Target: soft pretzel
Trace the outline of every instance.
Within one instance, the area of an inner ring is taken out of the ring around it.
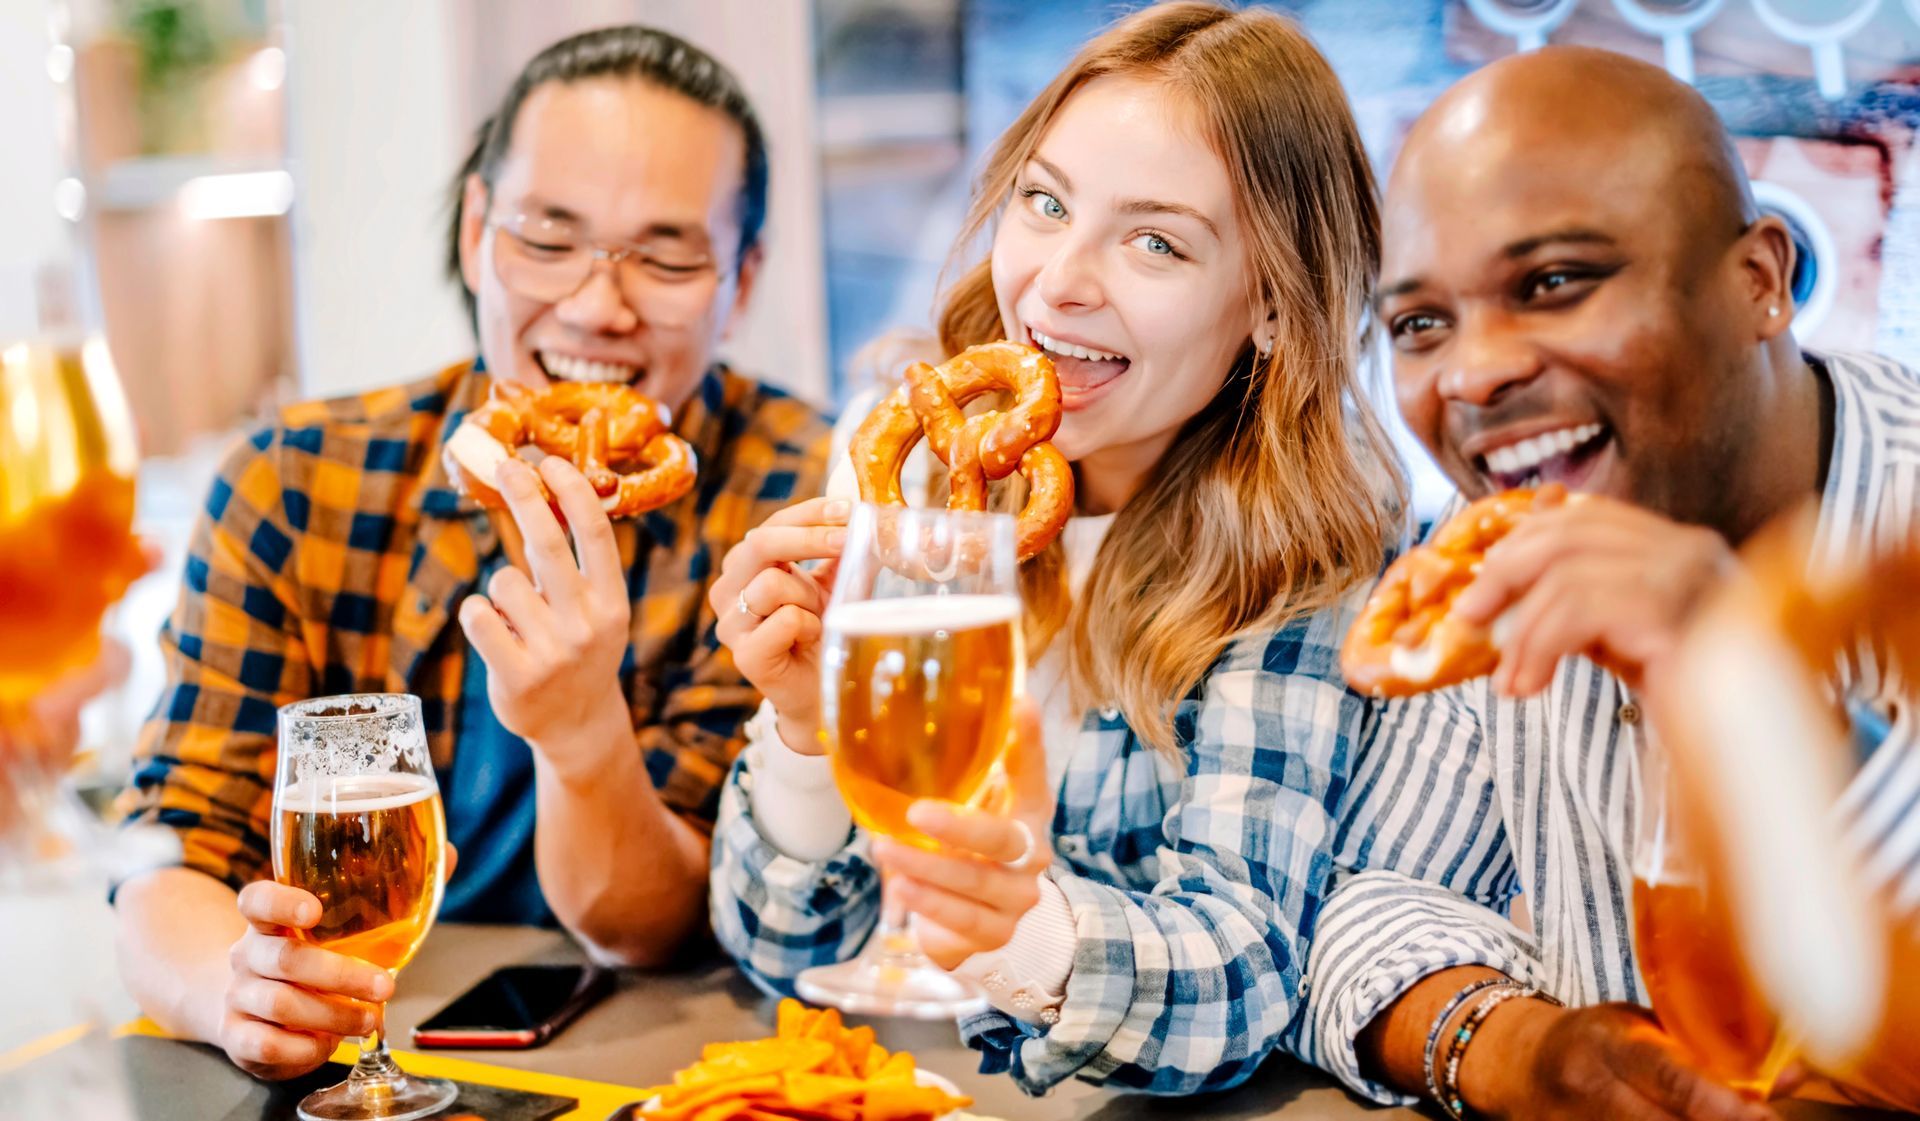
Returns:
[[[1898,829],[1866,841],[1843,834],[1854,814],[1840,807],[1874,800],[1850,785],[1860,765],[1835,689],[1838,668],[1870,654],[1897,706],[1920,703],[1920,539],[1837,561],[1815,558],[1816,515],[1809,510],[1764,529],[1742,550],[1740,575],[1717,588],[1693,617],[1653,710],[1655,730],[1671,764],[1669,813],[1682,815],[1677,829],[1695,839],[1707,884],[1723,892],[1745,968],[1810,1060],[1857,1098],[1890,1108],[1920,1111],[1920,900],[1915,900],[1912,851],[1901,852]]]
[[[1565,487],[1552,483],[1544,487],[1510,490],[1475,501],[1441,526],[1427,543],[1409,551],[1390,566],[1344,639],[1341,657],[1343,674],[1356,690],[1378,697],[1405,696],[1442,688],[1491,673],[1500,659],[1491,629],[1462,621],[1450,613],[1455,599],[1473,580],[1487,551],[1527,515],[1569,502]]]
[[[949,468],[951,483],[950,509],[981,511],[986,507],[987,483],[1020,472],[1029,481],[1029,497],[1018,518],[1017,549],[1022,561],[1039,553],[1058,535],[1071,511],[1074,481],[1065,458],[1048,441],[1057,429],[1061,418],[1061,393],[1052,363],[1040,350],[1004,341],[968,348],[936,368],[919,362],[907,371],[906,383],[884,399],[860,426],[848,447],[863,501],[901,506],[900,472],[910,451],[924,435],[935,455]],[[1013,394],[1010,407],[969,417],[961,411],[970,401],[993,390]]]
[[[670,416],[663,405],[625,385],[559,383],[539,390],[495,380],[487,401],[467,415],[445,447],[448,471],[463,491],[491,510],[507,506],[495,483],[499,464],[528,446],[571,461],[592,485],[609,517],[626,518],[666,505],[690,491],[698,465],[692,447],[670,431]]]

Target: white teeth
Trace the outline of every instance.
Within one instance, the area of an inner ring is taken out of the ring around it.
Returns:
[[[1565,453],[1594,439],[1604,430],[1602,425],[1595,423],[1553,431],[1492,450],[1484,456],[1490,470],[1503,475],[1531,471],[1547,459]]]
[[[1056,354],[1096,361],[1105,361],[1120,360],[1122,355],[1104,352],[1051,338],[1029,327],[1029,331],[1034,341],[1043,349]]]
[[[637,367],[625,364],[592,361],[550,352],[541,352],[539,356],[541,363],[550,375],[564,381],[602,383],[627,383],[634,377]]]

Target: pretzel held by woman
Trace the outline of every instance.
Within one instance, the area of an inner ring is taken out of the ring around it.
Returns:
[[[903,505],[899,474],[908,454],[924,435],[935,455],[948,467],[951,481],[950,509],[980,511],[986,508],[987,483],[1019,472],[1029,481],[1028,499],[1018,518],[1017,549],[1022,561],[1043,551],[1064,526],[1072,508],[1073,478],[1065,458],[1049,442],[1061,419],[1061,393],[1052,363],[1040,350],[1004,341],[968,348],[936,368],[919,362],[906,373],[906,383],[883,400],[860,426],[848,447],[862,499],[870,503]],[[991,391],[1006,391],[1015,398],[1008,408],[968,417],[961,411],[969,402]]]

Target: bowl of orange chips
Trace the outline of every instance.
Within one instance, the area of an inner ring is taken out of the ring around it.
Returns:
[[[707,1044],[699,1061],[675,1073],[672,1083],[651,1088],[635,1117],[649,1121],[941,1121],[972,1104],[951,1082],[916,1067],[912,1055],[880,1047],[870,1027],[846,1028],[837,1011],[810,1009],[791,998],[780,1003],[774,1037],[740,1042]]]

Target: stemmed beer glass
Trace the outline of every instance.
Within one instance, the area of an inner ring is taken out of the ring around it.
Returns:
[[[272,847],[275,879],[316,895],[323,909],[319,923],[297,935],[327,949],[397,972],[410,961],[426,936],[441,903],[446,836],[443,806],[428,755],[419,698],[402,693],[322,697],[284,706],[279,713],[279,752],[275,783]],[[302,1121],[404,1121],[429,1115],[452,1103],[458,1090],[451,1082],[409,1075],[400,1070],[386,1047],[383,1022],[362,1041],[360,1056],[347,1081],[309,1094],[298,1106]]]
[[[1022,689],[1024,666],[1013,517],[1006,515],[859,504],[853,510],[831,600],[823,621],[823,727],[838,788],[862,828],[929,849],[936,843],[907,823],[906,808],[922,797],[970,803],[987,790],[1009,745],[1013,702]],[[936,967],[919,950],[897,901],[883,883],[882,918],[859,956],[848,962],[806,970],[796,980],[802,997],[855,1012],[946,1019],[986,1008],[980,987]]]

